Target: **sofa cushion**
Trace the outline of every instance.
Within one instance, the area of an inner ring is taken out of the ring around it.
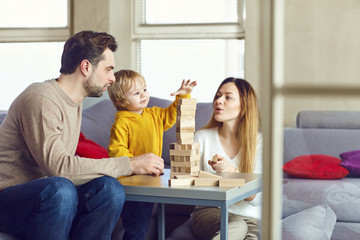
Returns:
[[[282,239],[303,240],[317,240],[321,239],[323,240],[327,239],[330,240],[336,221],[336,216],[333,210],[329,206],[325,205],[318,205],[302,211],[289,216],[282,220]]]
[[[106,149],[98,144],[91,140],[86,138],[82,132],[81,131],[79,138],[78,146],[77,147],[76,152],[75,154],[81,157],[91,158],[98,159],[104,158],[108,158],[109,156]]]
[[[353,151],[347,152],[340,154],[341,159],[344,160],[339,164],[350,172],[349,176],[354,177],[360,177],[360,150],[357,150]]]
[[[283,195],[282,210],[282,219],[283,219],[289,216],[302,211],[309,208],[314,206],[314,204],[306,202],[295,200],[291,200],[286,198],[288,197],[284,196]]]
[[[352,240],[355,239],[359,239],[360,233],[360,223],[358,222],[353,222],[355,223],[349,222],[337,222],[335,225],[333,233],[331,237],[331,240],[344,240],[346,235],[346,239]]]
[[[360,111],[300,111],[297,116],[296,124],[298,128],[316,128],[337,129],[360,129]]]
[[[344,178],[340,180],[329,180],[289,178],[286,178],[283,185],[283,194],[287,199],[300,201],[309,203],[313,205],[325,204],[329,205],[336,214],[338,221],[349,222],[360,222],[360,210],[359,206],[360,192],[360,182],[359,178]]]
[[[323,179],[339,179],[344,177],[350,173],[344,168],[345,167],[340,166],[341,160],[337,158],[331,156],[319,154],[314,154],[310,155],[304,155],[296,157],[283,165],[283,169],[285,173],[286,173],[290,176],[300,178]]]

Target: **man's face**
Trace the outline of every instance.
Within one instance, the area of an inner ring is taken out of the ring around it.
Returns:
[[[89,77],[85,82],[83,86],[89,97],[101,97],[103,93],[109,85],[115,81],[114,71],[113,73],[114,65],[114,57],[113,53],[110,49],[106,49],[103,54],[103,58],[98,64],[96,67],[92,66],[93,70]]]

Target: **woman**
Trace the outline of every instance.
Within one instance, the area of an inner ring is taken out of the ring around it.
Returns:
[[[220,84],[213,101],[213,113],[209,123],[195,134],[195,141],[200,143],[201,164],[201,168],[206,171],[213,172],[231,172],[254,173],[261,173],[262,142],[262,138],[259,132],[259,112],[256,93],[250,84],[245,80],[237,78],[227,78]],[[228,233],[229,239],[259,239],[260,232],[259,225],[261,214],[261,194],[257,194],[235,204],[229,207],[229,216]],[[200,239],[220,239],[220,209],[213,207],[202,207],[198,206],[193,213],[191,221],[194,234]],[[216,163],[212,163],[211,159],[217,154],[218,160]]]

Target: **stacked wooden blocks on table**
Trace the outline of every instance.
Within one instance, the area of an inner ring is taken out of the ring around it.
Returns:
[[[170,143],[170,173],[169,186],[189,186],[193,185],[198,186],[209,186],[232,187],[244,186],[245,182],[245,179],[235,178],[237,179],[224,179],[220,176],[202,171],[199,170],[200,160],[200,143],[194,143],[195,122],[196,104],[196,99],[179,99],[177,107],[176,134],[177,143]],[[211,161],[215,162],[219,159],[215,155]]]
[[[224,178],[218,175],[210,173],[203,171],[199,171],[197,176],[187,175],[175,175],[173,179],[169,179],[169,186],[173,187],[176,186],[198,186],[207,187],[211,186],[228,187],[234,188],[235,187],[243,187],[245,184],[245,179],[241,178]]]
[[[196,103],[197,103],[196,99],[179,99],[177,107],[176,135],[177,142],[170,144],[170,166],[171,164],[170,178],[174,178],[175,175],[190,175],[197,176],[199,171],[200,155],[199,149],[200,147],[199,143],[194,143],[195,121]]]

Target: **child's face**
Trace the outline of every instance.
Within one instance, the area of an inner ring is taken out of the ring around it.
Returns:
[[[143,109],[147,107],[149,100],[149,94],[146,88],[146,83],[136,82],[126,91],[125,95],[128,102],[127,106],[126,104],[126,109],[131,112],[142,114]]]

